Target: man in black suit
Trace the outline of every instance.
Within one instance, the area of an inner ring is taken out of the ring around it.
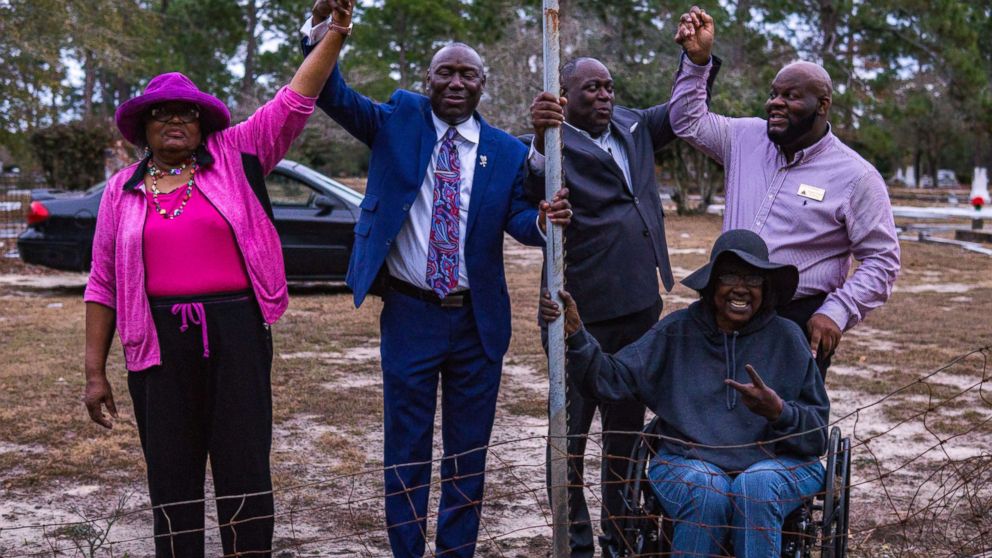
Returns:
[[[578,305],[585,328],[595,337],[606,353],[614,352],[639,338],[658,321],[662,308],[658,279],[659,275],[667,292],[674,282],[668,255],[659,188],[655,173],[655,153],[676,138],[669,121],[666,103],[642,110],[614,106],[613,80],[608,69],[595,58],[577,58],[562,67],[562,98],[547,92],[537,95],[530,109],[535,134],[528,159],[531,172],[527,182],[528,195],[537,201],[544,198],[544,131],[550,126],[562,126],[564,173],[574,214],[569,228],[565,232],[565,284]],[[594,412],[599,407],[602,420],[603,440],[601,545],[605,557],[623,545],[611,517],[624,515],[620,493],[635,435],[608,432],[638,432],[643,426],[644,406],[635,404],[609,404],[581,397],[576,386],[569,386],[567,397],[568,419],[569,488],[570,545],[573,558],[592,558],[594,550],[592,527],[582,488],[583,455]]]

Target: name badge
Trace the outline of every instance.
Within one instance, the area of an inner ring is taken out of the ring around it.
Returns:
[[[825,194],[825,190],[817,187],[805,184],[800,184],[797,194],[800,196],[815,200],[816,201],[823,201]]]

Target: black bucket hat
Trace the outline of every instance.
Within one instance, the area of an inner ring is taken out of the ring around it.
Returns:
[[[767,295],[773,299],[775,306],[790,302],[798,286],[799,278],[798,270],[794,265],[773,263],[768,260],[768,249],[766,243],[754,232],[744,229],[734,229],[721,234],[715,242],[710,255],[710,261],[681,281],[686,286],[701,293],[710,284],[713,269],[720,258],[732,255],[749,265],[766,272],[768,287]]]

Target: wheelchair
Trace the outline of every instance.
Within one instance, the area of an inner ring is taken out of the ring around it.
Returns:
[[[851,448],[850,438],[842,438],[839,427],[833,427],[830,432],[825,472],[824,490],[813,497],[805,499],[801,505],[786,517],[783,523],[781,557],[786,558],[813,558],[818,549],[820,558],[843,558],[847,555],[849,514]],[[647,466],[654,454],[653,443],[658,419],[656,416],[643,430],[639,441],[633,450],[622,492],[625,508],[624,516],[617,521],[621,533],[619,546],[609,549],[609,558],[626,558],[654,556],[670,556],[674,524],[663,516],[662,509],[647,477]]]

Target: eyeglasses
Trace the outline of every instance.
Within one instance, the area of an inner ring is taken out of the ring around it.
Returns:
[[[760,275],[723,274],[718,276],[718,280],[722,285],[735,287],[743,284],[748,287],[758,287],[762,286],[765,280],[764,276]]]
[[[183,123],[190,123],[198,120],[200,114],[198,108],[194,106],[188,106],[186,107],[155,107],[150,110],[149,114],[151,118],[159,122],[165,123],[177,117]]]

